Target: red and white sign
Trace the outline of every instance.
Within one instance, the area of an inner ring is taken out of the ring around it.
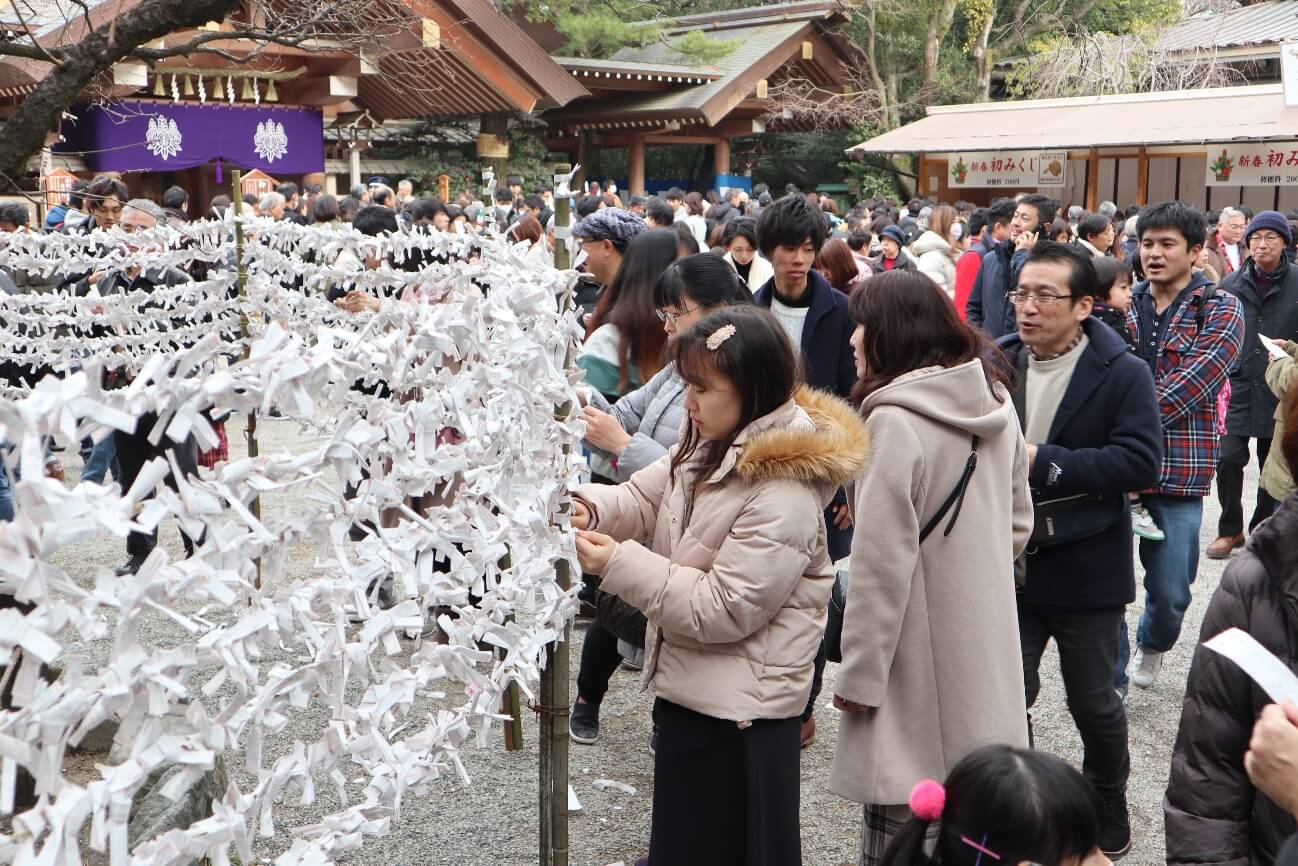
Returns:
[[[1206,145],[1206,181],[1208,186],[1279,186],[1298,185],[1298,141],[1276,141]]]
[[[1067,173],[1067,151],[1001,151],[997,152],[971,152],[951,154],[948,160],[947,181],[950,188],[984,188],[991,187],[1014,188],[1052,188],[1065,186]]]

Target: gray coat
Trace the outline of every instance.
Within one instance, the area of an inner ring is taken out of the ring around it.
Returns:
[[[686,415],[684,407],[685,383],[676,373],[674,364],[669,364],[641,387],[625,395],[611,406],[602,395],[592,390],[590,398],[592,406],[612,415],[631,436],[630,442],[616,461],[619,481],[627,481],[636,472],[652,464],[667,454],[668,450],[677,443]],[[586,442],[589,448],[607,457],[612,456]]]
[[[1298,340],[1298,266],[1288,264],[1283,282],[1270,288],[1264,300],[1260,298],[1251,267],[1245,266],[1227,276],[1220,289],[1236,296],[1242,307],[1245,329],[1243,347],[1230,374],[1231,398],[1226,420],[1227,434],[1253,438],[1271,438],[1278,399],[1271,391],[1265,380],[1269,356],[1257,337],[1259,333],[1277,340]]]

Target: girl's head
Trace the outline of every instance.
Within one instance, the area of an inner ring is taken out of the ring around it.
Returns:
[[[686,194],[683,201],[691,216],[702,216],[704,211],[704,204],[702,196],[697,192],[691,192]]]
[[[525,214],[510,228],[509,232],[515,242],[526,242],[530,244],[534,244],[541,239],[544,232],[540,223],[533,215]]]
[[[710,313],[720,307],[751,303],[751,294],[730,265],[719,256],[709,253],[703,253],[682,258],[667,267],[655,286],[654,303],[664,324],[664,329],[671,339],[690,329]]]
[[[953,207],[946,205],[939,205],[934,207],[928,218],[928,228],[939,236],[949,244],[953,253],[960,252],[959,239],[953,236],[952,229],[957,220],[957,213]]]
[[[708,478],[718,468],[738,434],[752,422],[768,414],[792,398],[799,382],[797,357],[782,325],[767,311],[750,304],[717,309],[675,339],[673,353],[677,371],[687,386],[684,404],[691,420],[672,463],[672,479],[679,480],[681,467],[697,453],[703,457],[691,483]]]
[[[1096,297],[1101,302],[1125,312],[1130,308],[1132,297],[1133,274],[1129,263],[1111,257],[1102,257],[1093,260],[1098,280]]]
[[[851,293],[851,283],[858,277],[859,272],[850,247],[846,241],[835,238],[826,242],[817,256],[815,268],[833,287],[845,293]]]
[[[1057,217],[1050,225],[1049,234],[1049,239],[1058,243],[1071,243],[1073,240],[1073,234],[1071,226],[1067,221]]]
[[[636,365],[644,382],[661,367],[666,337],[656,314],[653,295],[655,285],[665,269],[676,259],[678,235],[670,229],[652,229],[641,232],[628,245],[622,261],[608,287],[599,299],[590,324],[591,332],[605,324],[616,325],[620,338],[620,389],[625,391],[629,384],[631,364]]]
[[[976,863],[1016,866],[1039,863],[1048,866],[1108,866],[1109,860],[1099,851],[1100,801],[1088,782],[1063,760],[1043,752],[993,745],[975,751],[959,762],[947,778],[938,839],[932,858],[922,853],[930,822],[916,816],[906,823],[883,856],[883,866],[972,866]]]
[[[873,275],[851,298],[848,314],[857,327],[851,338],[859,380],[851,397],[859,404],[870,394],[908,372],[932,366],[953,367],[975,360],[981,360],[989,386],[1006,380],[1001,368],[991,360],[998,353],[982,333],[961,321],[945,292],[928,276],[918,271],[893,270]]]
[[[749,217],[743,217],[734,219],[724,224],[722,243],[726,251],[737,264],[745,266],[751,263],[757,252],[756,220]]]

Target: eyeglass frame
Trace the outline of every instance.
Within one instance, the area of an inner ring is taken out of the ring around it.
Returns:
[[[1072,293],[1064,295],[1041,295],[1023,292],[1019,290],[1014,290],[1005,293],[1005,299],[1016,307],[1026,304],[1030,297],[1039,308],[1051,308],[1062,300],[1083,297]],[[1022,300],[1016,300],[1016,296],[1021,296]]]
[[[660,309],[656,309],[655,313],[662,323],[674,322],[680,317],[695,312],[704,308],[702,304],[692,308],[686,309],[678,313],[666,312]]]

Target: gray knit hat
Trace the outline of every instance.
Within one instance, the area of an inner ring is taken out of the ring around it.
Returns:
[[[624,252],[631,241],[646,228],[644,220],[640,216],[619,208],[604,208],[593,213],[579,221],[572,231],[572,235],[582,240],[608,240],[620,251]]]

